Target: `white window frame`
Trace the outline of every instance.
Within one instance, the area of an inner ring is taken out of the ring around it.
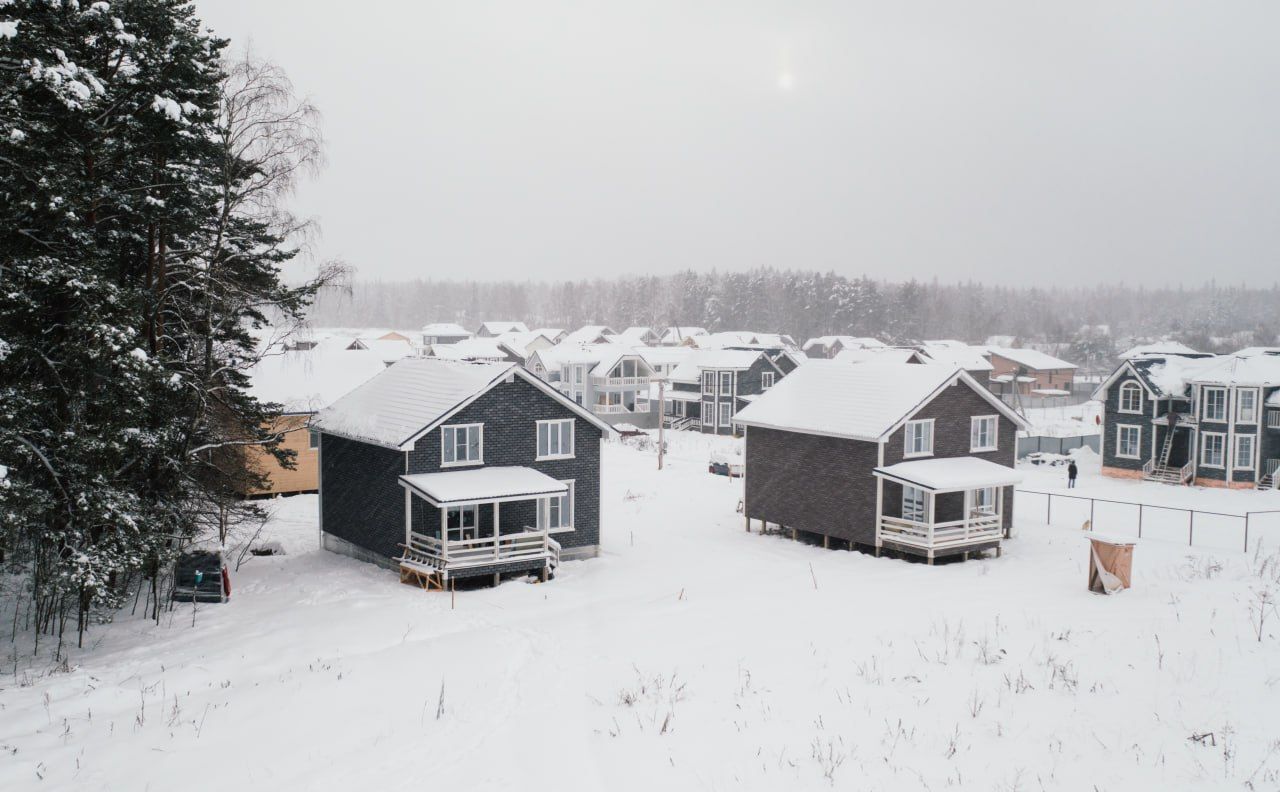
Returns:
[[[734,395],[734,373],[731,371],[723,371],[719,373],[719,394],[723,396],[730,396]]]
[[[719,402],[717,405],[717,414],[718,426],[723,427],[731,427],[732,419],[732,402]]]
[[[1218,423],[1223,423],[1227,422],[1227,389],[1223,387],[1205,387],[1202,400],[1202,420]],[[1211,402],[1210,395],[1216,393],[1221,394],[1221,403],[1220,401],[1221,412],[1219,416],[1210,415],[1210,410]]]
[[[441,452],[441,468],[483,465],[484,451],[484,423],[471,423],[469,424],[459,424],[441,425],[440,430]],[[447,430],[453,430],[455,434],[458,429],[465,429],[468,433],[468,440],[465,446],[470,448],[469,435],[472,430],[478,430],[479,435],[477,444],[478,459],[456,460],[456,438],[452,447],[455,449],[455,460],[446,462],[446,438],[448,434]]]
[[[1144,414],[1143,399],[1143,390],[1141,385],[1135,380],[1128,380],[1121,385],[1119,392],[1119,405],[1118,412],[1128,414]],[[1136,392],[1136,409],[1126,405],[1126,399],[1128,395]]]
[[[1115,454],[1117,458],[1128,459],[1141,459],[1142,440],[1142,427],[1138,425],[1120,424],[1116,428]],[[1132,445],[1133,453],[1124,453],[1125,444],[1124,437],[1127,432],[1132,432],[1136,433]]]
[[[715,428],[715,406],[714,402],[702,402],[700,413],[700,423],[703,428]]]
[[[716,378],[716,372],[712,371],[704,371],[702,374],[702,387],[701,394],[715,396]]]
[[[904,459],[933,456],[934,450],[934,439],[935,419],[908,420],[904,427]],[[914,426],[927,425],[928,429],[927,440],[928,438],[927,450],[919,451],[912,451]]]
[[[1225,468],[1226,458],[1228,451],[1225,433],[1211,432],[1202,432],[1200,436],[1200,466],[1210,468],[1221,469]],[[1210,449],[1212,438],[1218,441],[1219,460],[1216,464],[1208,460],[1207,453]]]
[[[977,488],[971,492],[971,511],[978,514],[994,516],[997,512],[997,496],[995,487]]]
[[[537,528],[553,534],[570,532],[574,531],[574,519],[576,510],[575,497],[575,480],[563,480],[559,483],[567,484],[568,489],[565,495],[552,498],[543,498],[539,500],[537,511]],[[559,501],[559,509],[560,525],[551,526],[552,501]],[[564,511],[567,504],[568,520],[567,525],[563,521]]]
[[[535,461],[575,458],[575,440],[576,428],[574,419],[549,419],[536,421],[535,454]],[[563,426],[568,425],[567,453],[565,449],[565,440]],[[543,453],[543,441],[544,431],[546,435],[548,453]],[[557,453],[550,453],[553,438]]]
[[[459,506],[450,506],[446,507],[445,521],[446,541],[461,541],[465,539],[465,530],[477,531],[479,526],[479,504],[468,504]],[[448,525],[450,512],[457,512],[459,516],[459,525],[453,528]],[[466,515],[472,515],[472,521],[470,525],[466,524]],[[457,538],[448,534],[457,532]]]
[[[970,449],[971,453],[994,451],[998,449],[999,416],[995,415],[971,416],[971,444]],[[979,446],[978,439],[979,425],[990,422],[989,442]]]
[[[1236,423],[1255,425],[1258,420],[1258,411],[1259,393],[1257,389],[1251,388],[1245,388],[1236,390]],[[1243,407],[1243,397],[1247,395],[1251,398],[1250,413],[1246,416]]]
[[[770,389],[775,383],[775,372],[762,372],[761,377],[761,381],[762,391]]]
[[[1253,470],[1256,464],[1255,459],[1257,448],[1256,436],[1249,434],[1240,434],[1235,436],[1235,446],[1233,453],[1234,468],[1241,469]],[[1240,452],[1242,445],[1247,443],[1248,451],[1247,457],[1242,460]]]
[[[915,523],[926,524],[930,523],[930,500],[928,492],[924,489],[903,484],[902,489],[901,519]],[[919,508],[916,507],[916,499],[911,493],[919,493]],[[908,515],[908,506],[909,502],[911,515]]]

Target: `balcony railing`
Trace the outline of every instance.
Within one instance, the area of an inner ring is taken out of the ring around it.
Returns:
[[[648,384],[650,378],[646,376],[620,377],[592,375],[591,379],[593,386],[639,386]]]
[[[648,414],[650,410],[649,403],[642,405],[638,402],[634,408],[629,408],[623,404],[601,404],[597,403],[591,405],[592,411],[598,415],[623,414]]]
[[[903,545],[929,550],[959,547],[1001,540],[1003,532],[1001,517],[997,514],[976,514],[967,519],[936,523],[925,523],[886,516],[880,517],[880,534],[882,539]]]

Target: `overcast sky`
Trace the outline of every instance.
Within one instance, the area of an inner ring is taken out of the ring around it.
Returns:
[[[280,64],[324,112],[329,166],[298,198],[299,209],[322,221],[321,254],[351,261],[360,277],[571,278],[765,265],[821,269],[897,280],[912,277],[1011,283],[1275,281],[1280,261],[1280,45],[1280,2],[1222,0],[833,2],[714,0],[565,1],[561,0],[362,0],[197,0],[206,24]]]

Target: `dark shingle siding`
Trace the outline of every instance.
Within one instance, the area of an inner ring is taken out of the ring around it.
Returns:
[[[388,558],[400,555],[398,544],[404,541],[404,492],[397,482],[404,469],[404,453],[327,434],[321,434],[321,504],[323,530],[356,545]]]
[[[1104,402],[1104,419],[1101,438],[1102,462],[1103,466],[1126,470],[1141,471],[1150,454],[1153,410],[1153,403],[1150,399],[1150,392],[1141,378],[1126,375],[1119,378],[1108,388]],[[1141,427],[1140,459],[1121,458],[1116,455],[1118,435],[1118,428],[1122,425]],[[1119,409],[1120,389],[1127,382],[1135,382],[1143,387],[1143,414],[1121,413]]]

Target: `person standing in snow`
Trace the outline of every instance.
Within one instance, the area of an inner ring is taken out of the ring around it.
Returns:
[[[1075,488],[1078,472],[1078,468],[1074,459],[1071,459],[1067,468],[1068,480],[1068,488]]]

